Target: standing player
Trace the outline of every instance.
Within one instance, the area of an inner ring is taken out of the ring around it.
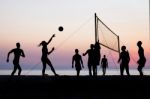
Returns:
[[[139,49],[138,52],[139,56],[139,60],[137,62],[139,66],[138,65],[138,70],[140,74],[140,76],[143,76],[143,74],[142,70],[145,65],[146,61],[146,59],[144,55],[144,50],[142,46],[142,42],[140,41],[138,41],[137,45]]]
[[[75,54],[72,59],[72,68],[74,68],[74,61],[75,63],[75,67],[77,72],[77,76],[79,76],[80,72],[81,69],[84,68],[82,58],[80,54],[79,56],[79,50],[77,49],[75,49]],[[82,68],[81,66],[82,64]]]
[[[88,53],[88,63],[89,75],[92,76],[92,68],[93,70],[93,75],[96,76],[96,67],[95,62],[95,58],[94,54],[95,56],[94,49],[94,45],[92,43],[90,46],[90,50],[89,48],[84,54],[83,52],[83,56],[87,55]]]
[[[126,72],[128,76],[130,75],[129,72],[129,67],[130,57],[128,51],[126,51],[126,46],[122,46],[121,48],[122,52],[121,51],[120,56],[118,62],[118,64],[121,60],[120,67],[120,71],[122,77],[123,75],[124,69],[126,69]]]
[[[14,61],[13,59],[14,68],[13,73],[12,71],[11,76],[13,76],[18,68],[18,71],[19,69],[18,76],[20,76],[22,70],[20,64],[19,65],[20,56],[25,57],[24,51],[21,49],[20,48],[20,43],[16,43],[16,47],[18,48],[13,49],[8,53],[7,58],[7,62],[9,62],[9,57],[11,53],[14,53]]]
[[[108,69],[108,62],[105,54],[104,57],[102,59],[101,63],[103,74],[103,76],[105,76],[106,70],[107,67]]]

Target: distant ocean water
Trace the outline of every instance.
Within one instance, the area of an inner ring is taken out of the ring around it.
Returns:
[[[22,74],[20,75],[41,75],[42,74],[42,70],[22,70]],[[60,75],[76,75],[76,71],[73,69],[69,70],[56,70],[56,72]],[[106,71],[106,75],[120,75],[120,70],[118,69],[109,69]],[[13,70],[0,70],[0,75],[10,75],[12,71]],[[130,74],[133,75],[139,75],[139,71],[138,73],[137,69],[130,69]],[[150,75],[150,69],[143,69],[144,76],[145,75]],[[88,70],[81,70],[80,75],[88,75]],[[51,75],[53,75],[52,71],[48,69],[47,71],[46,69],[46,74]],[[98,70],[98,75],[102,75],[102,70],[100,70],[102,69]],[[126,72],[124,71],[125,76],[126,74]],[[18,72],[17,70],[16,75]]]

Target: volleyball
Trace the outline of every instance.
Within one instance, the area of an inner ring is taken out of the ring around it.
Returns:
[[[58,30],[61,31],[63,31],[63,27],[61,26],[59,26]]]

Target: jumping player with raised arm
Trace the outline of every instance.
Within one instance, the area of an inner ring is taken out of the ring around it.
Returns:
[[[48,48],[47,47],[48,45],[52,40],[55,36],[55,35],[54,33],[48,42],[44,41],[42,41],[39,45],[39,47],[42,46],[42,55],[41,60],[43,64],[42,75],[42,76],[46,76],[45,75],[46,64],[48,64],[50,67],[52,71],[55,75],[56,76],[58,76],[58,74],[56,74],[55,70],[51,62],[48,58],[48,55],[52,53],[54,50],[54,46],[50,52],[48,52]]]

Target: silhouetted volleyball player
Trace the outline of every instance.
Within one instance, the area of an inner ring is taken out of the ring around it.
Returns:
[[[127,75],[131,75],[129,73],[129,65],[130,57],[128,51],[126,51],[126,46],[122,46],[121,48],[122,52],[121,51],[120,56],[118,62],[119,63],[121,59],[120,68],[121,75],[123,75],[124,69],[126,69],[126,71]]]
[[[108,62],[106,56],[104,55],[103,59],[102,57],[101,65],[103,73],[104,76],[106,72],[106,68],[108,68]]]
[[[77,72],[77,76],[79,76],[80,72],[81,69],[84,68],[82,58],[80,54],[79,56],[79,50],[77,49],[75,49],[75,54],[72,59],[72,68],[74,68],[74,61],[75,63],[75,67]],[[82,68],[81,66],[82,64]]]
[[[139,49],[138,52],[139,56],[139,60],[137,62],[139,66],[138,65],[138,70],[140,74],[140,76],[143,76],[143,74],[142,70],[145,65],[146,61],[146,59],[144,55],[144,50],[142,46],[142,42],[140,41],[138,41],[137,45]]]
[[[99,41],[95,43],[94,50],[94,52],[95,56],[94,54],[95,60],[94,59],[95,63],[96,66],[95,69],[95,73],[97,76],[97,66],[100,65],[100,60],[101,56],[100,51],[101,47],[100,49],[100,45]]]
[[[92,76],[92,68],[93,70],[93,75],[96,75],[96,67],[94,61],[95,61],[94,58],[95,60],[94,53],[94,45],[92,43],[90,46],[91,49],[89,49],[84,53],[83,54],[84,57],[87,53],[88,55],[88,63],[89,75]]]
[[[22,70],[19,63],[20,57],[20,56],[25,57],[24,51],[21,49],[20,48],[20,43],[16,43],[16,47],[18,48],[13,49],[8,53],[7,58],[7,62],[9,62],[9,57],[11,53],[14,53],[14,61],[13,59],[14,68],[13,72],[10,74],[13,76],[18,68],[19,71],[18,74],[20,76]]]
[[[42,75],[45,76],[45,72],[46,66],[47,63],[50,67],[52,71],[55,75],[56,77],[57,75],[53,67],[51,62],[48,58],[48,55],[52,53],[54,50],[54,46],[50,52],[48,52],[47,44],[48,45],[52,40],[54,36],[55,38],[55,34],[54,33],[48,42],[44,41],[43,41],[38,45],[41,46],[42,46],[42,55],[41,60],[43,64]]]

